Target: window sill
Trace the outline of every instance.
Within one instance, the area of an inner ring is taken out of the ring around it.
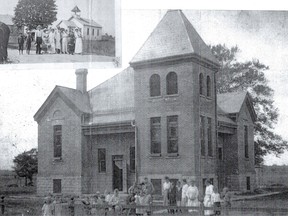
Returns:
[[[179,153],[168,153],[166,157],[167,158],[179,158]]]
[[[101,175],[105,175],[107,173],[105,172],[97,172]]]
[[[53,162],[63,162],[63,161],[62,157],[54,157],[53,160]]]
[[[151,96],[150,95],[149,100],[161,99],[162,98],[161,94],[160,96]]]
[[[150,154],[150,158],[160,158],[162,156],[161,153],[156,153],[158,154]]]

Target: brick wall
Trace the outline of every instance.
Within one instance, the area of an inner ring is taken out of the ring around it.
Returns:
[[[130,147],[135,146],[135,140],[134,133],[120,133],[116,134],[111,134],[95,135],[90,137],[86,137],[86,142],[83,146],[87,146],[86,150],[86,154],[83,158],[83,183],[87,183],[83,190],[84,193],[94,193],[98,191],[102,193],[106,190],[111,192],[113,189],[113,180],[112,157],[114,155],[123,155],[123,191],[127,192],[128,188],[132,185],[135,179],[135,173],[130,171]],[[106,148],[106,172],[99,173],[98,164],[98,148]]]
[[[199,85],[198,78],[200,69],[205,75],[210,74],[212,84],[214,84],[214,77],[213,72],[198,65],[198,64],[190,62],[184,62],[178,63],[172,62],[164,65],[153,66],[146,68],[134,68],[135,72],[135,118],[138,129],[139,148],[140,157],[139,161],[140,165],[140,177],[147,176],[151,178],[159,178],[163,179],[166,174],[171,178],[179,178],[182,176],[200,176],[200,168],[202,173],[201,179],[207,176],[215,176],[216,171],[215,154],[216,151],[215,146],[216,135],[215,124],[215,109],[214,90],[212,87],[212,94],[211,98],[199,98]],[[200,147],[199,138],[199,122],[200,112],[206,116],[212,118],[212,135],[213,157],[204,157],[205,160],[199,160]],[[167,153],[167,115],[178,115],[178,128],[179,132],[178,136],[179,156],[175,157],[170,157]],[[150,154],[150,117],[161,117],[161,156],[155,157]],[[176,72],[178,77],[178,95],[166,96],[166,75],[172,71]],[[157,97],[151,98],[149,94],[149,79],[152,74],[159,74],[161,82],[161,96]],[[198,163],[202,161],[202,166]]]
[[[81,174],[81,124],[80,117],[75,114],[65,103],[61,98],[57,97],[54,102],[38,124],[38,180],[37,189],[38,193],[43,193],[47,188],[51,188],[52,181],[50,176],[57,176],[69,178],[80,178]],[[62,160],[54,160],[53,125],[62,125]],[[73,185],[75,191],[81,191],[81,184],[71,184],[63,180],[62,185],[63,188],[69,187],[65,184]],[[54,115],[58,112],[57,116]]]

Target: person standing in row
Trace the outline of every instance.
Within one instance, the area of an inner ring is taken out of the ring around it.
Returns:
[[[50,49],[50,53],[55,54],[56,50],[55,52],[55,31],[52,27],[49,34],[49,39]]]
[[[182,191],[182,187],[181,182],[179,179],[176,184],[176,198],[177,206],[180,207],[181,205]],[[178,210],[175,211],[178,212]],[[180,212],[182,212],[181,209]]]
[[[27,31],[26,46],[26,54],[28,54],[29,56],[31,48],[32,40],[31,32],[29,31]]]
[[[188,186],[186,194],[188,200],[187,202],[187,206],[192,207],[198,207],[199,205],[199,201],[198,199],[199,193],[198,189],[195,184],[196,181],[195,178],[192,178],[188,180]],[[189,209],[189,212],[197,212],[197,210],[195,209]]]
[[[186,179],[182,179],[182,191],[181,202],[181,206],[186,207],[187,205],[187,200],[188,202],[187,197],[186,193],[187,195],[188,185]]]
[[[83,47],[82,40],[82,35],[80,29],[76,28],[74,33],[75,35],[76,40],[75,41],[75,52],[73,53],[78,54],[82,54],[82,48],[83,50],[82,45]]]
[[[62,34],[62,52],[63,54],[67,54],[68,52],[68,31],[67,29],[63,31]]]
[[[170,188],[171,188],[171,184],[169,179],[166,175],[165,180],[165,182],[163,184],[163,204],[164,206],[168,206],[169,202],[168,196]]]
[[[23,56],[24,42],[25,39],[22,33],[20,31],[18,38],[18,45],[19,55],[22,54]]]
[[[36,50],[36,54],[41,54],[41,50],[42,40],[43,32],[41,30],[41,26],[39,25],[38,24],[37,29],[35,32],[35,36]]]
[[[58,27],[55,32],[55,50],[57,54],[60,54],[61,50],[61,37],[60,28]]]
[[[207,179],[205,182],[206,188],[205,188],[204,205],[206,207],[213,207],[212,196],[213,190],[213,186],[210,181],[210,180]],[[204,213],[204,215],[213,215],[214,213],[214,211],[212,210],[205,210]]]

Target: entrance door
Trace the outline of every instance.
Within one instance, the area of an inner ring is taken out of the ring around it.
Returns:
[[[113,157],[112,155],[113,176],[113,190],[118,189],[119,191],[123,191],[123,155],[114,155]]]

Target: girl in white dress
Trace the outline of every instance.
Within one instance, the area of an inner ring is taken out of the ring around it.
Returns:
[[[186,192],[187,200],[188,198],[187,205],[187,206],[196,207],[200,206],[199,205],[199,202],[198,197],[199,193],[198,189],[195,184],[196,180],[193,178],[192,178],[188,180],[188,188]],[[194,212],[196,211],[197,213],[197,210],[193,209],[189,209],[189,212]]]
[[[73,53],[78,54],[82,54],[82,45],[83,47],[82,42],[82,36],[80,31],[77,27],[75,30],[75,34],[74,32],[76,40],[75,43],[75,52]]]
[[[209,182],[211,181],[207,179],[205,182],[206,187],[205,191],[204,202],[204,206],[207,207],[213,207],[213,203],[211,197],[211,196],[213,192],[213,185]],[[205,210],[204,213],[204,215],[213,215],[214,213],[214,211],[212,210]]]
[[[49,37],[50,51],[50,53],[55,54],[55,31],[53,28],[50,30]]]
[[[67,54],[68,52],[68,31],[67,29],[63,31],[62,36],[62,53]]]

